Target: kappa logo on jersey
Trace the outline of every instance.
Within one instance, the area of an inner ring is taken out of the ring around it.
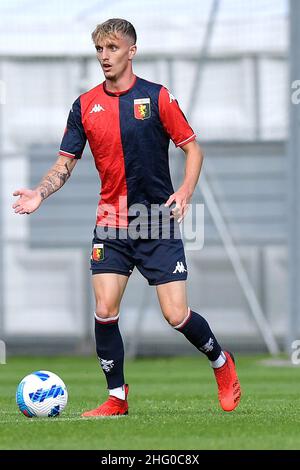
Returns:
[[[173,270],[173,274],[178,273],[180,273],[187,272],[187,271],[184,266],[183,262],[180,262],[178,260],[174,271]]]
[[[170,99],[169,103],[173,102],[171,101],[176,101],[176,99],[173,94],[169,91],[168,90],[169,97],[169,101]]]
[[[95,104],[90,112],[90,114],[94,112],[97,113],[95,112],[105,111],[105,109],[99,104]]]
[[[140,119],[142,120],[150,118],[151,114],[151,111],[150,98],[143,98],[139,99],[134,99],[134,116],[136,119]]]
[[[107,360],[100,358],[99,359],[101,367],[105,372],[109,372],[114,366],[114,361],[112,360]]]
[[[92,255],[92,259],[95,261],[100,261],[104,259],[104,244],[94,244],[93,246]]]

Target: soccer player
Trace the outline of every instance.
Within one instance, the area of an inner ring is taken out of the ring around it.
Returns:
[[[186,337],[197,349],[206,355],[213,369],[217,384],[220,406],[226,411],[233,411],[239,403],[241,392],[232,354],[222,349],[205,318],[188,306],[186,290],[187,269],[183,244],[177,229],[185,215],[199,177],[203,159],[203,155],[192,130],[173,95],[162,85],[150,82],[136,76],[133,71],[132,62],[136,53],[136,33],[132,24],[123,19],[110,19],[96,27],[92,34],[98,60],[105,76],[105,81],[76,99],[69,114],[57,161],[34,190],[20,189],[14,192],[14,196],[20,196],[13,206],[16,213],[29,214],[36,210],[44,200],[64,185],[82,154],[87,140],[90,146],[101,181],[101,197],[99,203],[92,247],[91,266],[96,305],[95,312],[95,335],[97,356],[107,381],[109,395],[107,401],[94,409],[83,413],[82,417],[98,417],[128,414],[127,396],[129,388],[125,381],[123,368],[124,360],[124,348],[118,324],[120,303],[130,275],[135,266],[156,290],[163,315],[171,326]],[[170,177],[168,159],[168,148],[170,139],[183,150],[186,158],[184,179],[180,187],[174,192]],[[151,220],[152,208],[164,207],[164,219],[169,221],[170,229],[167,238],[163,232],[165,222]],[[130,236],[131,223],[135,229],[136,214],[141,215],[140,235],[136,236],[137,229]],[[154,236],[149,236],[149,229],[155,227]]]

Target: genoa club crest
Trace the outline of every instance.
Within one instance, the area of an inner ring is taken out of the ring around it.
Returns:
[[[95,261],[100,261],[104,259],[104,245],[102,244],[94,244],[93,247],[92,255],[92,259]]]
[[[151,114],[150,98],[142,98],[140,99],[134,99],[134,116],[136,119],[140,119],[142,120],[150,118]]]

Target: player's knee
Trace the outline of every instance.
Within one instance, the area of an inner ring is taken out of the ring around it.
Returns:
[[[97,317],[105,319],[107,318],[116,317],[119,313],[119,307],[115,305],[108,303],[101,301],[103,302],[97,302],[96,304],[96,308],[95,312],[97,316]]]
[[[181,307],[183,306],[178,307],[174,306],[173,308],[169,308],[163,311],[165,317],[169,324],[173,327],[175,327],[179,325],[183,322],[187,315],[187,308]]]

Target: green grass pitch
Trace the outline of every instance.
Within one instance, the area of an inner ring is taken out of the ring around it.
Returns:
[[[80,419],[81,412],[99,405],[106,397],[105,381],[95,358],[67,357],[8,358],[7,365],[0,365],[0,449],[67,449],[128,450],[240,449],[300,449],[300,397],[299,393],[300,367],[274,367],[263,365],[262,356],[248,357],[240,355],[236,359],[243,392],[242,401],[237,410],[231,413],[224,413],[218,405],[214,376],[205,358],[199,357],[141,359],[126,362],[126,376],[130,385],[129,402],[129,416],[101,419]],[[68,387],[69,397],[68,405],[60,417],[49,419],[27,418],[20,413],[15,403],[15,391],[20,380],[29,373],[39,369],[49,370],[60,375]]]

